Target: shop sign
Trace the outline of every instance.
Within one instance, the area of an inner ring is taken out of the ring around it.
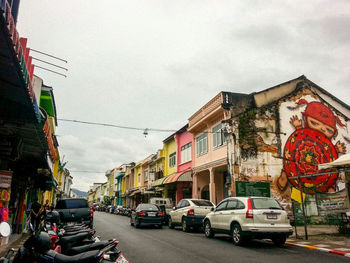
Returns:
[[[268,182],[257,182],[241,181],[237,181],[235,182],[236,192],[236,196],[239,197],[259,196],[260,197],[270,197],[270,183]]]
[[[348,190],[344,189],[343,190],[336,193],[328,194],[323,194],[317,193],[316,196],[316,200],[318,211],[320,215],[334,214],[344,212],[348,210],[349,210],[349,204],[347,191]]]
[[[12,177],[13,172],[11,171],[0,171],[0,188],[7,188],[11,187]]]

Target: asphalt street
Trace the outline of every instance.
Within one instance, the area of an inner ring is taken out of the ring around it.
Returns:
[[[129,225],[131,220],[127,217],[101,212],[95,212],[94,219],[94,224],[98,235],[100,235],[102,240],[113,238],[120,240],[119,247],[130,263],[179,263],[205,263],[218,262],[222,263],[229,262],[258,262],[281,263],[310,262],[315,263],[328,262],[350,262],[349,258],[328,253],[301,248],[289,245],[282,247],[277,247],[268,241],[253,240],[244,246],[234,246],[229,237],[222,235],[217,235],[211,239],[206,238],[202,232],[195,232],[185,233],[179,228],[173,230],[165,226],[161,229],[154,227],[144,227],[137,229]]]

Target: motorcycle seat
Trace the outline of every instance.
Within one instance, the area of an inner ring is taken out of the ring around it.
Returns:
[[[110,244],[110,241],[102,241],[100,242],[96,242],[91,244],[80,246],[70,248],[66,253],[68,255],[74,255],[82,253],[87,251],[94,250],[99,250],[105,247]]]
[[[75,235],[81,233],[89,233],[92,231],[90,230],[80,230],[76,231],[67,231],[62,235],[65,236],[70,236]]]
[[[58,253],[54,255],[54,262],[59,263],[94,263],[98,262],[98,257],[100,253],[99,250],[92,250],[94,251],[90,251],[72,256],[69,256],[61,254]]]
[[[75,235],[70,236],[66,236],[60,237],[59,243],[61,244],[65,244],[70,243],[79,242],[83,240],[89,236],[89,233],[87,232],[83,233],[79,233]]]

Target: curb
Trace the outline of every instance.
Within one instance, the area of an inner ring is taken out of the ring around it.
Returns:
[[[348,257],[350,257],[350,253],[348,252],[346,252],[335,250],[319,247],[311,246],[310,245],[306,245],[290,242],[286,242],[286,244],[295,246],[307,248],[312,250],[316,250],[324,252],[326,252],[343,256]]]

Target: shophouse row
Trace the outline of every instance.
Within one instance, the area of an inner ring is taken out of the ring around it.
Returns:
[[[42,203],[49,199],[49,204],[53,204],[57,197],[69,196],[72,179],[68,171],[60,161],[57,138],[55,134],[57,123],[57,116],[53,88],[44,84],[43,79],[35,75],[35,67],[32,61],[32,52],[28,45],[28,39],[20,36],[16,28],[19,5],[19,0],[0,0],[0,110],[0,222],[5,221],[10,223],[13,233],[22,233],[30,208],[32,202],[37,199]],[[1,240],[1,244],[5,244],[7,240]]]
[[[111,204],[132,207],[153,197],[171,198],[174,204],[183,198],[205,198],[216,204],[226,197],[233,196],[258,195],[275,197],[287,209],[292,209],[292,201],[298,207],[300,200],[300,191],[305,194],[307,212],[315,221],[321,220],[329,213],[345,211],[349,209],[349,172],[345,170],[334,172],[318,169],[319,164],[333,161],[350,151],[350,106],[303,76],[294,79],[267,89],[249,94],[229,92],[220,92],[191,116],[183,127],[163,140],[163,148],[139,161],[122,165],[106,172],[106,183],[97,183],[92,186],[89,193],[89,199],[94,202],[110,202]]]

